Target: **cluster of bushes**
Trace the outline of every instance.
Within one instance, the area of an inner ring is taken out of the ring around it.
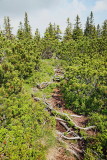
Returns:
[[[72,110],[76,113],[89,116],[91,125],[96,125],[96,129],[98,133],[97,133],[95,137],[93,136],[87,138],[87,142],[86,153],[84,159],[98,159],[98,158],[102,159],[106,159],[107,153],[107,129],[106,131],[107,125],[106,121],[107,119],[107,69],[106,71],[107,65],[107,60],[106,45],[104,48],[104,44],[107,39],[102,39],[102,46],[99,46],[99,42],[98,44],[99,39],[95,39],[95,41],[92,40],[94,39],[83,39],[80,41],[74,42],[70,41],[65,43],[65,46],[62,46],[60,57],[66,60],[68,65],[65,68],[65,80],[62,81],[61,85],[61,89],[63,93],[65,102],[66,102],[66,107]],[[93,48],[91,44],[94,44],[92,45],[96,48]],[[66,48],[66,51],[63,49]],[[76,48],[73,46],[77,46]]]
[[[29,31],[27,36],[25,30],[21,33],[20,29],[19,32],[18,38],[11,35],[10,34],[6,35],[1,32],[0,35],[0,47],[1,45],[0,52],[0,119],[1,123],[0,132],[0,159],[4,159],[17,160],[22,159],[26,160],[30,159],[34,160],[37,159],[44,160],[46,156],[46,152],[49,147],[54,143],[54,137],[53,132],[55,124],[54,120],[45,109],[45,105],[41,102],[35,103],[31,96],[31,91],[30,93],[26,90],[25,85],[30,85],[34,83],[38,79],[40,75],[36,74],[40,69],[40,53],[37,38],[30,37]]]

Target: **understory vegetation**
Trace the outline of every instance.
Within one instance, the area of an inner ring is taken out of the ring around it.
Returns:
[[[90,15],[87,19],[85,29],[83,32],[79,16],[76,17],[74,28],[73,29],[69,17],[67,20],[67,26],[63,35],[58,25],[50,23],[45,32],[43,37],[41,37],[38,29],[36,29],[34,37],[32,34],[31,27],[29,23],[27,13],[25,13],[24,23],[20,22],[19,28],[16,35],[13,35],[9,17],[4,17],[4,30],[0,30],[0,124],[1,122],[0,131],[0,159],[2,160],[6,159],[13,160],[45,160],[48,149],[56,144],[55,133],[55,124],[56,126],[55,118],[48,113],[46,106],[41,99],[50,97],[52,90],[58,86],[61,90],[66,108],[80,115],[88,116],[88,125],[96,125],[96,135],[86,137],[85,142],[86,142],[85,147],[84,160],[106,160],[107,156],[107,20],[105,20],[102,26],[98,25],[97,28],[94,24],[94,19],[92,11]],[[64,70],[64,78],[62,78],[60,84],[55,83],[51,83],[55,77],[54,72],[54,68],[61,66]],[[36,93],[37,86],[43,82],[50,82],[50,85],[43,90],[38,90]],[[35,102],[31,95],[41,98],[39,102]]]

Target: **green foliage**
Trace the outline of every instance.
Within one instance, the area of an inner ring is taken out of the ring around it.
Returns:
[[[73,39],[76,40],[82,38],[83,34],[81,27],[81,24],[79,16],[77,14],[76,21],[73,32]]]
[[[49,115],[44,109],[43,105],[38,103],[36,104],[31,100],[30,99],[29,95],[24,93],[25,94],[20,94],[16,97],[12,97],[11,99],[6,99],[2,105],[5,106],[1,108],[1,114],[0,114],[2,121],[2,126],[0,130],[1,135],[0,139],[1,147],[1,154],[3,158],[16,159],[37,159],[41,157],[41,159],[45,159],[45,153],[46,149],[50,146],[50,141],[52,141],[52,126],[54,126],[54,122],[52,118],[49,117]],[[51,133],[51,137],[49,136]]]
[[[48,59],[53,57],[54,59],[56,56],[56,50],[58,49],[60,42],[59,40],[61,39],[61,31],[58,25],[53,24],[55,25],[53,25],[50,23],[44,34],[44,38],[42,39],[41,44],[42,48],[41,46],[42,58],[44,59]]]
[[[36,30],[34,38],[32,35],[27,13],[25,13],[24,23],[20,23],[19,28],[17,32],[17,36],[13,36],[9,17],[4,17],[4,31],[0,31],[0,108],[0,118],[1,122],[0,133],[0,155],[1,159],[20,160],[37,159],[44,160],[47,150],[51,145],[55,144],[54,133],[55,122],[53,117],[50,117],[45,108],[44,104],[40,102],[34,102],[31,98],[31,94],[40,98],[44,97],[48,98],[52,91],[57,85],[57,83],[50,84],[48,87],[35,93],[32,88],[43,82],[51,82],[54,75],[54,66],[63,67],[65,70],[64,81],[61,77],[61,89],[63,93],[67,108],[71,109],[75,112],[81,114],[88,115],[90,118],[89,125],[96,125],[96,136],[88,136],[83,132],[80,133],[85,137],[86,145],[86,149],[84,153],[84,160],[106,159],[107,157],[107,105],[107,28],[107,20],[105,20],[102,26],[95,27],[93,14],[92,11],[90,15],[87,19],[83,36],[79,15],[76,18],[76,22],[73,30],[69,17],[67,20],[67,26],[65,30],[63,38],[61,36],[61,31],[59,26],[55,24],[53,25],[50,23],[42,39],[38,29]],[[61,117],[67,120],[69,125],[74,128],[74,126],[65,115]],[[54,115],[62,116],[58,112],[53,112]]]
[[[91,136],[85,135],[86,147],[86,149],[84,153],[84,159],[94,160],[97,159],[106,159],[107,157],[107,143],[106,145],[107,139],[107,122],[106,124],[107,116],[107,70],[106,72],[107,64],[106,62],[107,58],[107,51],[106,44],[107,40],[105,34],[103,36],[103,34],[106,30],[106,21],[104,22],[102,32],[98,25],[97,32],[97,37],[96,34],[96,29],[94,25],[93,13],[91,12],[90,16],[87,20],[87,22],[85,32],[85,36],[81,37],[79,40],[75,39],[75,41],[71,40],[67,42],[61,42],[60,49],[57,53],[60,59],[62,59],[66,61],[67,67],[65,67],[65,76],[64,74],[65,79],[61,83],[61,88],[66,104],[66,108],[70,109],[79,114],[82,114],[90,116],[89,126],[90,125],[95,125],[96,127],[96,134],[95,136]],[[84,133],[81,133],[83,136],[84,138]],[[75,27],[74,30],[75,32]]]
[[[9,39],[13,38],[12,37],[12,28],[10,22],[10,18],[8,17],[4,17],[4,26],[5,30],[4,31],[4,35]]]
[[[66,27],[63,39],[64,41],[68,41],[72,39],[72,26],[69,18],[67,18],[67,27]]]
[[[94,18],[92,10],[89,17],[87,17],[87,19],[86,24],[84,32],[84,35],[92,39],[93,37],[94,39],[97,35],[96,28],[94,24]]]

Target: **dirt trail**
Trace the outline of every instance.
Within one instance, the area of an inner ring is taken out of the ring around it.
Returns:
[[[55,88],[51,94],[51,98],[47,99],[45,99],[46,104],[47,104],[52,107],[50,108],[64,115],[65,114],[69,119],[69,115],[71,116],[69,120],[73,121],[75,127],[71,127],[69,128],[66,122],[62,122],[65,120],[59,118],[59,116],[56,120],[56,132],[57,136],[56,137],[59,143],[59,145],[52,148],[48,151],[47,160],[81,160],[83,159],[84,151],[84,140],[81,136],[80,130],[83,129],[87,129],[84,131],[90,135],[94,135],[94,131],[90,129],[88,131],[86,126],[88,119],[87,117],[78,115],[74,113],[74,112],[70,110],[65,108],[65,103],[63,97],[63,96],[61,93],[60,88]],[[56,68],[55,71],[56,80],[54,79],[52,83],[55,81],[60,84],[60,80],[59,77],[64,77],[64,72],[61,70],[63,69]],[[69,138],[73,138],[76,140],[69,140]],[[76,127],[78,128],[75,128]]]
[[[74,122],[78,125],[82,127],[84,127],[86,123],[87,119],[87,118],[83,116],[79,117],[75,117],[75,115],[77,116],[79,116],[74,113],[74,112],[70,110],[65,108],[65,103],[63,99],[63,96],[60,91],[60,88],[57,88],[53,89],[53,94],[52,92],[51,99],[50,97],[47,101],[50,105],[52,107],[59,112],[66,113],[71,114],[69,115],[74,115],[73,119]],[[67,150],[66,148],[60,147],[59,148],[55,148],[49,151],[49,153],[47,157],[47,160],[76,160],[77,158],[75,157],[74,157],[73,153],[70,153],[68,149],[68,151]],[[62,133],[66,132],[66,130],[64,126],[58,121],[60,120],[56,120],[56,130]],[[74,146],[80,150],[81,150],[81,146],[83,142],[79,140],[73,144]],[[63,76],[63,73],[61,69],[55,69],[55,76]],[[64,142],[66,142],[68,146],[72,143],[69,141],[64,140]],[[82,159],[81,153],[78,158],[79,159]],[[67,152],[68,152],[68,154],[67,156]]]

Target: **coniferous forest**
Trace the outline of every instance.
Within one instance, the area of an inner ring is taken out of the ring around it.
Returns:
[[[49,23],[43,36],[40,35],[39,29],[36,29],[34,36],[32,33],[32,28],[29,23],[28,15],[25,12],[24,21],[19,23],[19,27],[16,35],[12,35],[12,29],[10,17],[4,17],[4,28],[0,32],[0,124],[1,122],[0,131],[0,160],[53,160],[51,157],[53,152],[54,156],[54,160],[64,160],[64,158],[67,160],[107,160],[107,20],[105,20],[101,26],[99,24],[95,27],[93,11],[91,12],[85,23],[84,30],[82,27],[80,17],[77,15],[75,19],[75,23],[73,26],[68,17],[65,30],[63,34],[59,25]]]

